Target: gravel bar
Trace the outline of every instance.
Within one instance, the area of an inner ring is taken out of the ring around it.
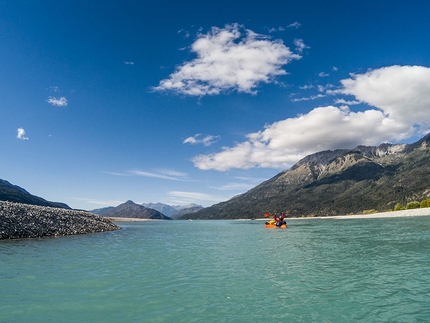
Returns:
[[[36,238],[50,236],[61,236],[82,234],[111,231],[120,229],[121,228],[107,219],[95,214],[85,211],[58,208],[46,207],[4,201],[0,201],[0,239],[9,239]]]

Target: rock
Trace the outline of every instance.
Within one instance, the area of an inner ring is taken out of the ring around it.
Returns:
[[[25,204],[0,201],[0,239],[37,238],[47,236],[60,236],[100,232],[111,231],[120,229],[120,227],[108,220],[102,217],[89,212],[77,210],[38,206]]]

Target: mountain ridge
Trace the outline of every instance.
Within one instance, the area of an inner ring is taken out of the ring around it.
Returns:
[[[393,209],[396,203],[404,203],[430,197],[430,133],[417,142],[410,144],[382,144],[378,146],[358,146],[353,149],[339,149],[332,151],[323,151],[306,156],[290,168],[279,173],[273,177],[250,190],[227,201],[219,203],[191,214],[185,215],[181,218],[202,219],[218,219],[257,218],[267,213],[290,211],[292,216],[323,216],[356,213],[371,209],[382,211]]]
[[[119,218],[133,218],[150,219],[171,220],[171,218],[166,216],[160,212],[150,208],[146,208],[144,205],[137,204],[130,200],[110,209],[106,212],[100,215],[104,217]]]

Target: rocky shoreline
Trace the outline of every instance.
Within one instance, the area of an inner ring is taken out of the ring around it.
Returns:
[[[121,228],[107,219],[89,212],[76,210],[38,206],[4,201],[0,201],[0,239],[9,239],[36,238],[50,236],[61,236],[83,234],[118,230]]]

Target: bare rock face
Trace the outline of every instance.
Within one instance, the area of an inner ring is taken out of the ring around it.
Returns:
[[[0,239],[9,239],[32,238],[51,236],[61,236],[91,233],[118,230],[120,227],[108,220],[89,212],[76,210],[38,206],[4,201],[0,201]]]

